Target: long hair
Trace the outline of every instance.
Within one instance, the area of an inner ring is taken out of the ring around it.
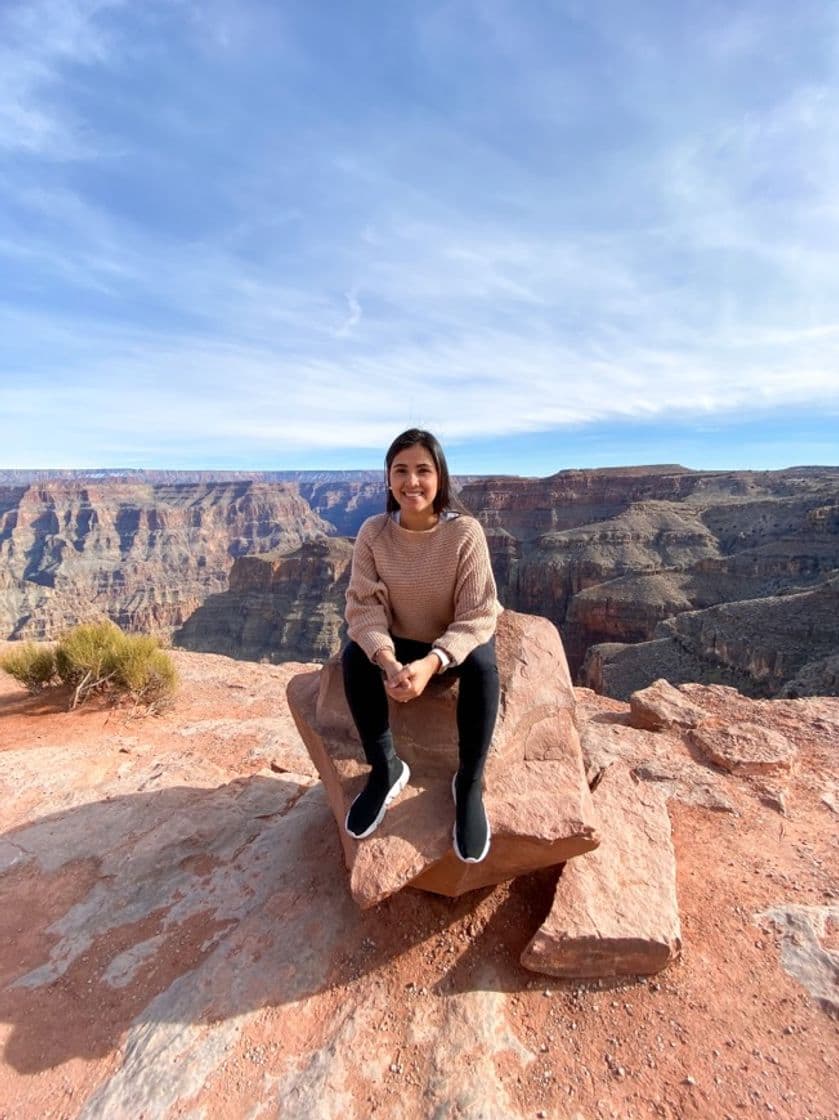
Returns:
[[[396,437],[388,449],[385,459],[385,484],[387,488],[386,512],[390,513],[400,509],[399,504],[389,488],[389,474],[394,460],[399,453],[414,445],[421,445],[430,455],[438,474],[438,489],[433,502],[433,510],[438,515],[445,510],[453,510],[463,514],[469,513],[453,490],[445,455],[439,442],[433,434],[425,430],[413,428],[405,431]]]

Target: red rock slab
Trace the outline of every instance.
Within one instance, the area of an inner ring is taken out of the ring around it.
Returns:
[[[604,826],[600,848],[565,866],[548,917],[522,955],[521,962],[528,969],[565,978],[604,977],[657,973],[681,951],[681,937],[676,895],[676,866],[669,819],[663,792],[647,784],[635,782],[626,766],[618,763],[607,770],[595,792],[595,804]]]
[[[630,725],[638,729],[655,731],[696,727],[707,718],[707,713],[700,707],[690,701],[687,697],[664,678],[660,678],[646,688],[634,692],[630,697]]]
[[[754,723],[740,722],[726,725],[705,724],[691,732],[691,741],[710,761],[730,772],[747,775],[785,772],[791,769],[797,757],[796,747],[781,733]]]
[[[398,753],[411,767],[411,779],[372,836],[359,842],[345,834],[344,823],[349,807],[366,781],[367,766],[344,698],[340,664],[335,658],[318,672],[301,674],[288,683],[288,702],[303,741],[323,781],[336,822],[350,876],[351,893],[360,906],[369,908],[408,885],[452,897],[566,860],[595,848],[598,842],[594,810],[585,777],[574,715],[575,698],[557,628],[545,619],[506,611],[499,620],[497,643],[502,700],[485,778],[485,802],[493,833],[491,852],[481,864],[464,864],[452,852],[453,806],[450,781],[458,765],[455,717],[457,686],[452,676],[435,679],[420,699],[405,705],[391,704],[391,720]]]

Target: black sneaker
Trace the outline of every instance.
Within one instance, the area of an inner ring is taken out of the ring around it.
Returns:
[[[353,802],[346,817],[345,826],[347,833],[356,839],[361,839],[371,835],[381,822],[388,806],[405,786],[410,778],[410,770],[405,762],[397,758],[390,770],[396,770],[396,775],[389,773],[382,776],[375,776],[371,771],[364,789]]]
[[[453,827],[453,845],[456,856],[462,861],[468,863],[479,863],[485,859],[490,849],[491,835],[490,825],[483,805],[481,781],[474,782],[458,797],[457,774],[452,780],[452,793],[455,806],[455,823]]]

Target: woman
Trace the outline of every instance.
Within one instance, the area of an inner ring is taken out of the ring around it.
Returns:
[[[458,858],[469,863],[482,861],[489,851],[491,832],[482,801],[482,777],[498,710],[499,689],[494,637],[499,606],[484,530],[451,493],[445,454],[433,434],[412,428],[396,438],[386,454],[387,512],[365,520],[356,538],[346,609],[349,639],[342,658],[346,696],[371,771],[364,790],[352,803],[344,827],[357,840],[370,835],[380,823],[388,805],[407,784],[411,771],[396,754],[389,726],[388,699],[405,704],[420,696],[433,675],[448,671],[460,680],[457,713],[460,765],[451,785],[455,804],[454,849]]]

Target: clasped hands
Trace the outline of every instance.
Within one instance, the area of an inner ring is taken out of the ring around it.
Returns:
[[[403,666],[392,654],[385,651],[377,659],[377,663],[385,675],[384,685],[387,695],[398,702],[407,702],[420,696],[425,689],[429,681],[439,670],[440,662],[436,655],[431,654]]]

